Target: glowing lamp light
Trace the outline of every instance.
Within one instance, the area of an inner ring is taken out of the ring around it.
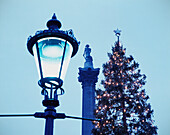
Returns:
[[[33,50],[34,56],[39,74],[39,75],[41,78],[41,82],[38,83],[41,85],[43,85],[51,88],[51,83],[57,84],[57,85],[61,85],[59,79],[64,80],[65,72],[66,74],[67,69],[71,56],[73,49],[72,45],[68,42],[63,40],[63,39],[53,37],[50,37],[39,40],[33,47]],[[49,80],[50,83],[43,84],[42,80],[43,81],[47,81],[47,78],[51,80]],[[55,85],[53,86],[54,88],[55,86]],[[41,68],[40,66],[41,63]]]
[[[61,88],[70,60],[70,58],[74,56],[77,53],[79,44],[73,34],[72,30],[68,31],[63,31],[59,30],[61,26],[61,25],[60,21],[56,18],[55,14],[54,14],[51,20],[50,19],[47,23],[48,30],[40,31],[36,32],[34,36],[29,38],[27,43],[27,47],[30,53],[34,56],[40,79],[38,83],[42,88],[52,89],[56,89]]]

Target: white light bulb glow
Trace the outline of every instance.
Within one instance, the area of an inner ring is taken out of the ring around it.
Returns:
[[[64,80],[65,75],[68,67],[71,56],[73,49],[71,44],[62,39],[54,37],[47,37],[49,38],[45,38],[38,40],[38,45],[40,57],[42,70],[43,74],[43,78],[48,77],[59,77],[60,67],[61,69],[61,63],[63,55],[64,47],[66,43],[66,45],[64,59],[62,67],[61,79]],[[34,57],[36,62],[37,68],[39,72],[39,77],[40,75],[40,70],[38,61],[36,45],[33,46]]]

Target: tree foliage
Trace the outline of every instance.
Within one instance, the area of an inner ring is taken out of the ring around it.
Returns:
[[[97,119],[101,119],[100,122],[94,122],[95,128],[91,131],[95,135],[153,135],[157,134],[157,127],[153,125],[154,121],[152,119],[153,111],[150,104],[146,101],[150,98],[146,93],[143,87],[146,82],[146,76],[143,74],[141,74],[141,70],[139,69],[139,65],[134,59],[131,55],[127,57],[125,54],[127,50],[120,44],[119,39],[112,48],[112,53],[108,53],[109,61],[103,65],[103,72],[105,79],[101,82],[105,90],[100,89],[96,90],[96,106],[95,115]]]

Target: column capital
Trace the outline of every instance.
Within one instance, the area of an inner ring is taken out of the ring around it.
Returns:
[[[79,74],[78,81],[83,83],[91,81],[89,82],[93,83],[96,83],[98,81],[98,77],[100,68],[79,68]]]

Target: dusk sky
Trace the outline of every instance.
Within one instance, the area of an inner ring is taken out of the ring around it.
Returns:
[[[107,53],[111,52],[111,48],[116,40],[113,30],[118,28],[122,30],[120,40],[127,51],[126,55],[132,55],[142,71],[147,77],[147,82],[145,86],[146,92],[150,97],[149,102],[154,112],[154,117],[155,123],[158,127],[158,135],[168,135],[170,132],[170,84],[170,0],[83,0],[61,0],[63,1],[53,0],[0,0],[0,87],[0,114],[10,114],[43,112],[45,108],[42,105],[43,96],[41,94],[41,89],[37,83],[39,79],[34,59],[27,49],[27,39],[30,35],[34,35],[36,31],[47,29],[46,23],[52,16],[55,12],[57,17],[61,21],[62,25],[61,30],[67,30],[72,29],[76,38],[81,42],[79,48],[77,55],[71,59],[65,78],[63,87],[65,91],[64,95],[59,97],[60,105],[57,109],[57,112],[65,113],[72,116],[81,116],[82,98],[82,90],[81,85],[78,81],[78,68],[83,67],[84,63],[83,53],[86,44],[89,44],[92,50],[92,55],[95,68],[100,68],[100,73],[98,82],[95,87],[100,88],[100,83],[103,78],[102,71],[102,64],[108,61]],[[44,135],[45,120],[31,117],[25,118],[0,118],[0,135]],[[56,118],[54,126],[54,135],[81,135],[81,121],[72,119],[58,120]]]

